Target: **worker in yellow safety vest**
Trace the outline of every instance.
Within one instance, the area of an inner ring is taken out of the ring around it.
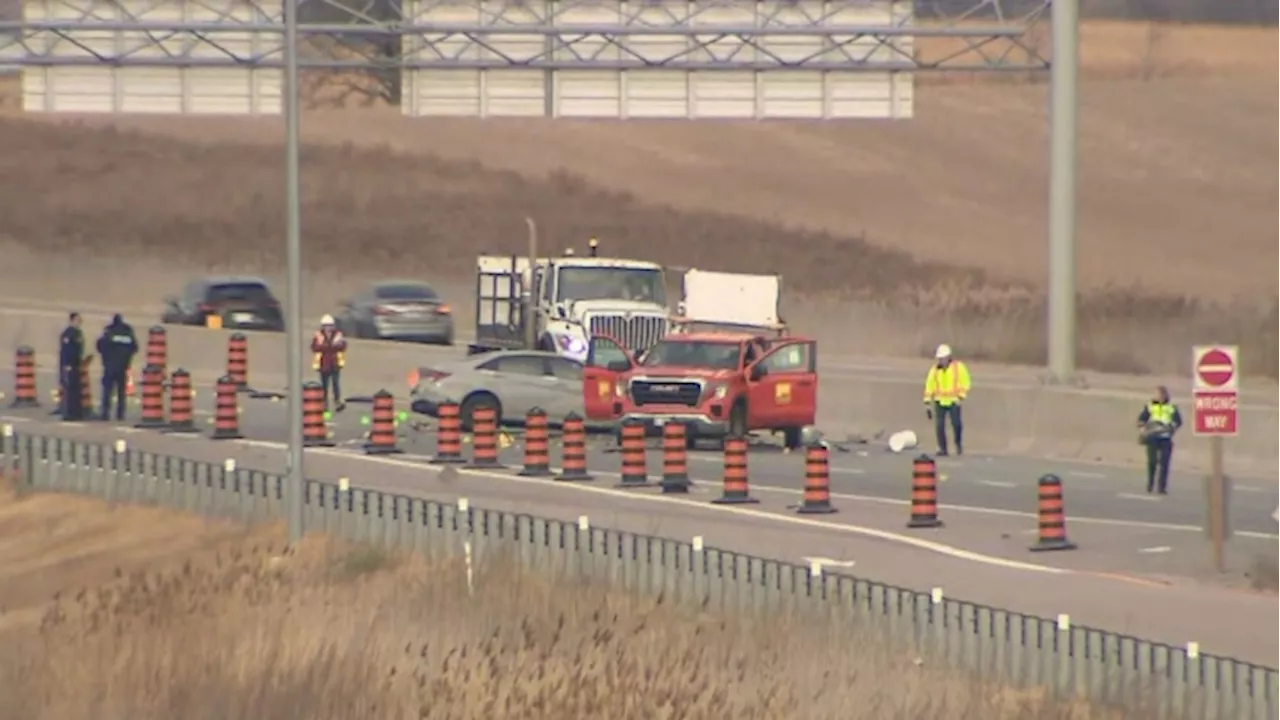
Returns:
[[[1173,438],[1182,425],[1183,420],[1178,407],[1172,402],[1167,386],[1158,386],[1154,398],[1143,409],[1136,420],[1140,431],[1140,442],[1146,446],[1147,456],[1147,493],[1167,494],[1167,486],[1173,447]]]
[[[946,433],[946,420],[949,416],[953,431],[957,454],[963,454],[963,433],[962,404],[970,389],[970,375],[967,367],[963,362],[953,359],[950,345],[942,344],[937,347],[935,355],[936,362],[930,368],[925,381],[924,400],[927,417],[934,421],[939,456],[949,455]]]
[[[326,410],[330,407],[329,400],[331,389],[336,411],[341,411],[346,407],[342,399],[340,380],[340,375],[345,363],[345,352],[347,348],[347,342],[341,330],[337,328],[333,316],[325,314],[321,320],[321,327],[313,336],[311,347],[313,354],[313,369],[319,373],[324,392]]]

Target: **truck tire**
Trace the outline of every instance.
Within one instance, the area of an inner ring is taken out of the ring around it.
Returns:
[[[802,446],[802,442],[803,428],[783,428],[784,447],[789,450],[799,450]]]
[[[485,406],[494,408],[498,427],[502,426],[502,411],[501,404],[497,397],[490,393],[481,391],[472,394],[465,398],[460,407],[459,414],[463,432],[472,432],[474,428],[472,418],[474,413],[477,408]]]
[[[730,411],[728,433],[730,435],[737,435],[745,438],[748,432],[747,415],[747,405],[745,400],[740,400],[735,403]]]

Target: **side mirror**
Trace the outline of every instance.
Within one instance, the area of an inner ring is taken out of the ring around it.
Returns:
[[[605,368],[612,372],[627,372],[630,368],[630,363],[624,360],[617,360],[608,363]]]
[[[565,320],[568,316],[567,309],[563,303],[558,303],[554,306],[553,313],[554,318],[558,320]]]
[[[755,364],[750,371],[750,381],[759,381],[768,374],[768,369],[762,364]]]

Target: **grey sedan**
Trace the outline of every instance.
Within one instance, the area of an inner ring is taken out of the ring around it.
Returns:
[[[335,314],[338,325],[347,335],[356,338],[380,339],[452,345],[454,337],[454,323],[451,309],[430,285],[417,281],[389,280],[370,285],[343,303],[341,309]]]
[[[460,413],[464,429],[470,430],[472,417],[477,407],[488,406],[495,408],[503,425],[522,425],[530,408],[538,407],[546,411],[551,426],[561,426],[564,417],[571,412],[585,418],[582,364],[552,352],[524,350],[490,352],[419,368],[410,374],[410,406],[415,413],[438,417],[439,404],[447,400],[460,403]],[[588,425],[592,429],[608,430],[610,425]]]

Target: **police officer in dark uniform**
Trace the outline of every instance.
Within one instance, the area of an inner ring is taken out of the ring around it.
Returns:
[[[106,326],[96,345],[103,366],[102,385],[101,416],[102,420],[109,420],[112,397],[116,400],[116,421],[124,420],[126,405],[126,377],[132,361],[138,350],[138,344],[132,327],[123,321],[121,314],[114,314],[110,324]]]
[[[83,421],[84,411],[82,404],[82,391],[80,370],[84,352],[84,337],[81,328],[82,320],[79,313],[73,311],[69,316],[69,323],[60,336],[60,374],[62,418],[66,421]]]
[[[1147,450],[1147,493],[1167,494],[1167,485],[1173,448],[1173,438],[1183,422],[1179,409],[1172,403],[1168,389],[1164,386],[1158,386],[1156,396],[1141,412],[1137,419],[1137,424],[1140,429],[1140,438]]]

